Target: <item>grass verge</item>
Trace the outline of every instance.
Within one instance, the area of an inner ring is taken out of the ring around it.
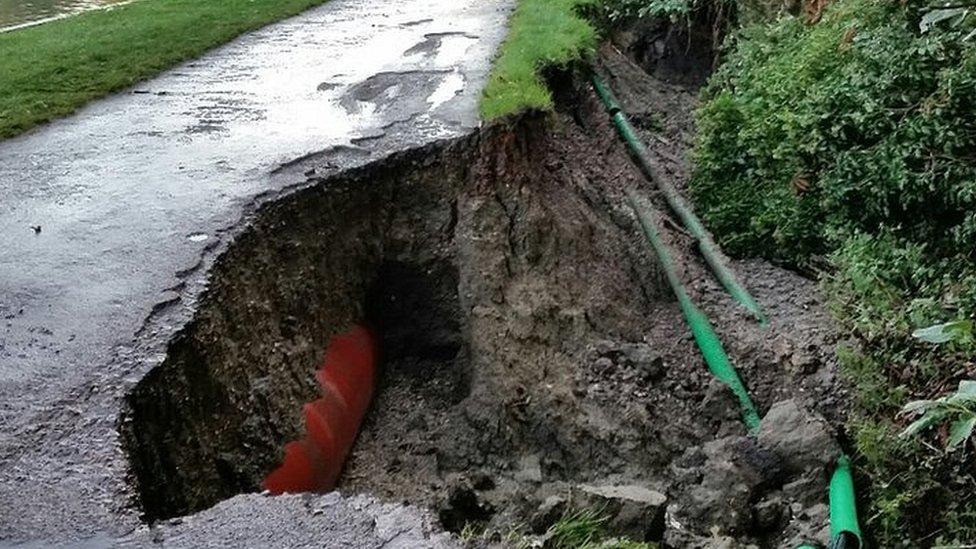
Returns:
[[[519,0],[510,22],[509,32],[494,63],[480,106],[482,119],[489,120],[528,109],[548,109],[552,107],[551,95],[539,72],[545,67],[563,65],[582,58],[596,50],[597,32],[577,11],[581,6],[594,4],[594,0]]]
[[[245,32],[301,12],[326,0],[144,0],[107,10],[94,11],[37,26],[0,34],[0,138],[11,137],[40,124],[68,114],[90,101],[126,87],[226,42]]]

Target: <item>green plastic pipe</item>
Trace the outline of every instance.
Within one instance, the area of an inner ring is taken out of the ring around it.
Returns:
[[[856,549],[864,546],[857,517],[854,487],[851,472],[851,464],[848,456],[842,455],[838,461],[830,481],[829,490],[830,523],[831,537],[830,547],[840,549]]]
[[[762,326],[766,326],[766,318],[757,302],[738,280],[721,256],[719,249],[700,221],[675,188],[659,175],[651,162],[646,148],[639,138],[616,99],[601,78],[593,73],[592,80],[594,89],[612,117],[613,123],[646,174],[657,186],[664,196],[669,206],[678,216],[689,233],[696,239],[700,252],[716,277],[734,299],[747,309]]]
[[[659,260],[702,355],[712,374],[730,388],[739,402],[744,423],[750,432],[758,431],[760,421],[758,413],[745,387],[728,357],[719,338],[704,313],[692,302],[678,276],[669,252],[661,240],[649,211],[641,205],[635,192],[632,190],[627,193],[629,203],[634,210],[645,235],[655,252]]]
[[[595,90],[611,116],[622,110],[618,103],[601,78],[594,73],[591,80]]]

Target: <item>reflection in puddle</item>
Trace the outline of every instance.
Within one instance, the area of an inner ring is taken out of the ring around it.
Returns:
[[[427,33],[422,40],[403,52],[403,56],[408,57],[421,56],[432,59],[435,65],[441,66],[455,64],[463,58],[470,47],[478,41],[478,36],[457,32],[447,32],[443,33]]]
[[[449,74],[443,79],[438,87],[428,96],[427,100],[430,104],[432,110],[452,99],[464,89],[465,79],[460,72],[454,71]]]

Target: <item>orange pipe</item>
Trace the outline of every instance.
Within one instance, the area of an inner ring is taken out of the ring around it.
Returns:
[[[274,494],[304,492],[327,492],[334,488],[370,403],[375,385],[377,354],[375,338],[369,330],[360,325],[347,332],[336,336],[329,343],[322,366],[315,375],[320,387],[322,397],[303,406],[306,434],[303,439],[286,444],[284,462],[264,479],[264,488]]]

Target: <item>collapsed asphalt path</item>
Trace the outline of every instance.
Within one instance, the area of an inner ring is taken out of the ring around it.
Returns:
[[[167,546],[267,546],[269,542],[294,546],[417,546],[428,533],[427,518],[414,509],[376,503],[368,498],[238,496],[199,515],[150,529],[140,521],[116,429],[122,396],[163,358],[167,341],[191,316],[211,263],[258,205],[308,180],[307,160],[337,170],[365,163],[404,148],[465,133],[477,126],[477,100],[493,53],[503,35],[510,0],[489,0],[463,5],[453,0],[335,0],[299,16],[261,29],[130,90],[88,106],[75,115],[0,144],[0,466],[0,545],[27,541],[32,546],[142,544],[165,541]],[[440,538],[422,541],[425,546],[448,542]]]

